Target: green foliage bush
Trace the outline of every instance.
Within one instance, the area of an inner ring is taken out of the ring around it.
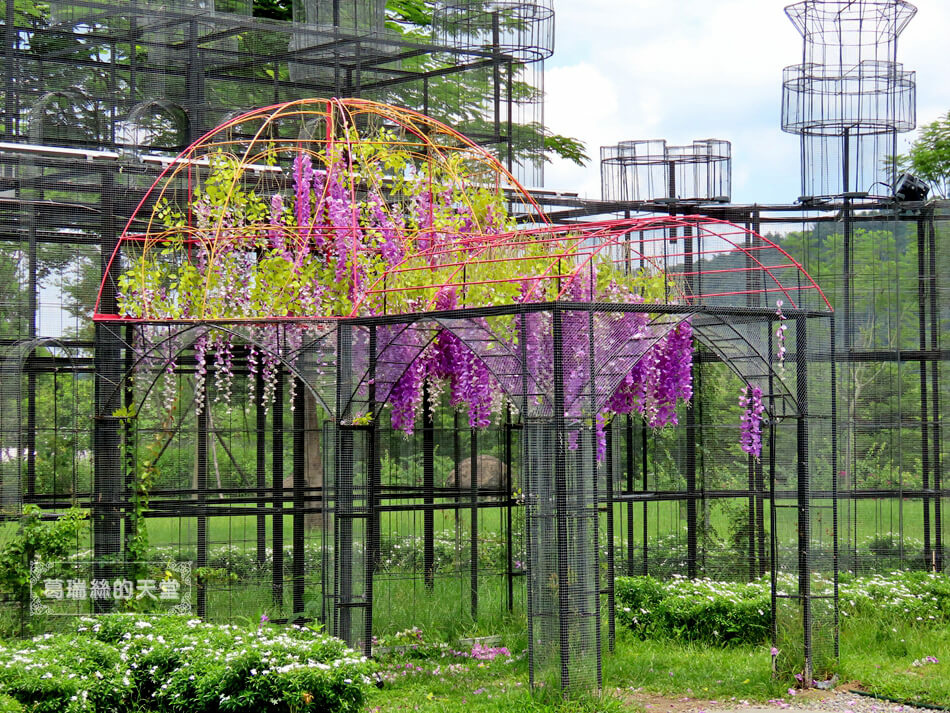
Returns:
[[[618,621],[643,638],[663,639],[668,638],[719,645],[765,643],[770,627],[770,586],[767,578],[744,583],[714,581],[709,579],[690,580],[677,576],[664,581],[650,577],[618,577],[615,586]],[[950,578],[942,574],[910,571],[857,577],[843,572],[839,579],[839,606],[842,617],[881,619],[913,625],[942,624],[950,621]],[[795,589],[793,580],[780,576],[778,586],[779,592]]]
[[[374,672],[374,665],[348,648],[338,639],[301,627],[248,629],[230,625],[218,625],[176,617],[146,619],[132,615],[110,615],[97,618],[83,618],[76,634],[38,637],[24,647],[0,646],[0,689],[36,713],[97,713],[145,710],[175,713],[339,712],[346,713],[360,711]]]
[[[933,623],[950,622],[950,578],[943,574],[913,571],[857,577],[845,572],[840,577],[839,597],[841,614],[846,617],[863,617],[878,618],[905,623]]]
[[[37,636],[27,645],[0,647],[0,688],[29,710],[38,713],[117,711],[127,706],[132,699],[131,682],[117,649],[98,641],[60,635]]]
[[[75,546],[77,534],[85,527],[86,512],[77,508],[72,508],[56,520],[44,521],[40,507],[28,503],[23,509],[18,531],[0,550],[0,589],[9,593],[18,602],[25,603],[29,597],[30,567],[35,558],[46,559],[65,558]]]
[[[617,578],[615,586],[618,621],[644,638],[670,638],[714,644],[757,644],[765,641],[769,631],[770,611],[769,588],[761,582],[742,584],[712,581],[708,579],[690,580],[679,577],[663,582],[651,577],[630,578]]]

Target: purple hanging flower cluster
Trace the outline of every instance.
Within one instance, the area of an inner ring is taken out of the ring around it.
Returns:
[[[372,215],[372,227],[378,230],[380,238],[380,253],[387,264],[391,266],[400,262],[406,254],[398,235],[404,230],[404,225],[400,221],[399,216],[394,216],[383,209],[385,202],[378,194],[371,197],[370,204]]]
[[[231,396],[233,380],[233,357],[232,344],[230,335],[224,334],[213,340],[213,347],[215,347],[214,358],[216,377],[216,384],[215,403],[223,401],[229,411],[231,404]]]
[[[393,429],[402,431],[409,435],[413,434],[414,429],[416,411],[421,403],[423,382],[425,377],[425,363],[421,360],[417,359],[410,364],[402,376],[394,385],[389,395],[389,401],[391,408],[391,421]]]
[[[483,428],[489,426],[493,396],[500,388],[483,361],[457,336],[447,329],[441,329],[432,343],[415,358],[404,350],[403,356],[412,360],[408,369],[399,377],[389,394],[388,401],[391,406],[392,427],[411,435],[414,430],[414,418],[422,399],[422,389],[427,383],[431,394],[439,394],[443,383],[448,385],[451,406],[468,405],[470,428]],[[436,309],[449,310],[456,306],[456,296],[453,290],[445,290],[437,296]],[[387,360],[393,357],[395,349],[388,349]]]
[[[512,228],[500,202],[465,200],[465,177],[433,174],[431,168],[415,169],[411,161],[385,173],[397,176],[398,190],[375,182],[384,168],[362,165],[358,154],[328,150],[326,154],[298,152],[291,166],[292,189],[259,200],[256,209],[270,224],[253,229],[240,209],[212,204],[205,195],[192,206],[199,226],[215,237],[189,245],[188,260],[196,275],[213,275],[211,291],[190,301],[180,298],[178,317],[256,316],[268,308],[287,318],[341,313],[358,308],[365,315],[393,307],[367,293],[376,278],[415,254],[432,268],[466,266],[464,245],[484,245],[486,235]],[[482,346],[493,331],[487,322],[475,320],[449,330],[415,325],[377,328],[376,398],[390,405],[392,427],[412,434],[425,388],[434,400],[444,392],[453,407],[467,407],[470,427],[486,428],[503,390],[488,366],[503,374],[526,369],[530,392],[527,408],[550,414],[555,355],[551,312],[531,312],[513,318],[493,343],[509,364]],[[688,318],[657,339],[660,330],[669,328],[647,311],[588,314],[584,310],[562,311],[564,416],[575,434],[580,427],[592,429],[599,460],[606,454],[605,426],[613,414],[639,413],[652,429],[677,423],[677,408],[692,398],[693,330]],[[252,345],[246,352],[250,381],[263,380],[262,401],[271,404],[282,362],[294,354],[300,333],[282,325],[250,327]],[[209,371],[218,379],[215,399],[230,403],[235,348],[230,339],[205,333],[196,342],[198,409],[203,402]],[[649,292],[622,278],[606,279],[594,267],[564,285],[562,301],[643,304]],[[391,285],[383,294],[407,311],[424,308],[428,299],[411,284],[414,274],[407,270],[409,285]],[[592,412],[588,389],[601,374],[619,375],[627,372],[599,412]],[[481,304],[473,289],[457,295],[452,287],[436,295],[436,310]],[[553,298],[549,289],[523,279],[520,300]],[[750,406],[748,447],[760,450],[759,412]],[[779,361],[784,357],[784,324],[779,337]],[[149,305],[162,300],[161,295],[151,295]],[[145,284],[139,296],[155,288]],[[255,236],[253,246],[243,235]],[[139,299],[130,292],[127,303]],[[214,310],[204,305],[214,299]]]
[[[313,171],[312,160],[308,154],[300,153],[295,156],[293,163],[293,174],[295,197],[295,216],[298,225],[303,226],[309,223],[311,206],[310,193],[310,188],[313,178]]]
[[[692,327],[689,320],[684,320],[666,335],[645,351],[637,363],[627,374],[606,404],[606,411],[618,414],[629,414],[635,411],[642,415],[651,428],[659,428],[678,423],[676,408],[678,401],[688,403],[692,396],[692,374],[693,352]]]
[[[656,360],[656,375],[655,396],[654,400],[656,412],[651,424],[655,427],[662,427],[667,424],[677,424],[676,405],[678,400],[688,403],[692,396],[692,370],[693,354],[692,327],[690,321],[682,321],[666,337]]]
[[[740,445],[743,451],[757,459],[760,457],[762,448],[761,433],[762,415],[764,411],[761,388],[757,386],[744,385],[740,393],[739,404],[743,410],[740,429]]]
[[[456,336],[447,330],[441,330],[432,345],[417,358],[413,360],[392,387],[387,400],[391,407],[391,420],[393,428],[411,435],[414,431],[415,417],[422,400],[422,391],[425,384],[429,384],[431,393],[436,394],[440,392],[438,381],[446,382],[450,389],[450,403],[454,406],[467,405],[469,410],[469,425],[474,428],[489,427],[493,393],[499,388],[484,362]]]
[[[284,209],[282,196],[279,194],[274,194],[271,199],[270,205],[271,209],[271,226],[268,232],[270,248],[289,261],[293,259],[292,253],[287,247],[285,243],[283,220]]]
[[[195,341],[193,346],[196,362],[195,399],[196,414],[200,414],[204,407],[206,386],[208,338],[206,334],[202,334]]]

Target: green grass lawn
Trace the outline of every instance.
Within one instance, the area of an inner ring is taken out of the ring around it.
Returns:
[[[871,693],[904,702],[921,703],[942,707],[950,707],[950,629],[944,623],[929,626],[889,625],[888,621],[873,622],[860,620],[844,622],[841,634],[841,655],[839,674],[843,681],[854,681],[858,687]]]
[[[894,500],[867,500],[839,503],[839,537],[841,542],[851,540],[861,544],[876,536],[903,531],[910,547],[922,539],[923,527],[922,504],[920,500]],[[229,544],[253,546],[257,539],[258,517],[251,515],[241,515],[237,509],[232,515],[211,517],[207,519],[209,544]],[[647,536],[651,539],[672,535],[685,539],[686,518],[683,504],[676,502],[651,502],[646,507]],[[196,542],[197,526],[195,518],[160,517],[147,519],[150,543],[157,546],[192,545]],[[748,505],[748,498],[711,502],[707,518],[709,531],[726,540],[736,524],[729,519]],[[422,534],[422,512],[383,513],[381,525],[383,533]],[[457,510],[437,510],[434,514],[434,527],[437,532],[458,532],[463,536],[469,529],[470,511],[461,507]],[[794,502],[780,502],[776,513],[780,539],[792,544],[797,536]],[[484,508],[479,513],[479,528],[482,533],[502,533],[504,528],[505,510]],[[614,504],[615,538],[619,547],[628,532],[627,505]],[[642,503],[633,505],[633,535],[636,545],[642,544],[644,511]],[[817,520],[813,525],[814,538],[831,540],[830,508],[826,523]],[[283,539],[286,546],[292,545],[293,517],[286,514],[283,518]],[[269,547],[272,543],[272,516],[264,517],[264,532]],[[602,515],[600,526],[603,540],[606,535],[606,515]],[[308,539],[321,536],[320,530],[312,529],[307,532]]]
[[[524,645],[524,635],[512,630],[503,640],[511,643],[512,659],[502,657],[488,663],[456,658],[384,658],[381,663],[386,678],[383,687],[371,694],[368,709],[379,713],[406,710],[434,713],[444,711],[499,711],[522,710],[545,712],[629,710],[639,708],[635,698],[641,694],[719,702],[727,705],[739,700],[762,702],[778,699],[793,701],[788,688],[798,689],[792,677],[772,677],[769,646],[716,647],[666,640],[641,640],[626,632],[619,632],[615,651],[603,654],[603,691],[599,694],[580,694],[566,700],[546,689],[529,692],[526,657],[518,649]],[[950,707],[950,632],[944,627],[920,628],[908,625],[889,628],[873,618],[849,622],[840,633],[842,654],[838,674],[842,682],[865,691],[903,701]],[[940,662],[914,666],[927,656]]]

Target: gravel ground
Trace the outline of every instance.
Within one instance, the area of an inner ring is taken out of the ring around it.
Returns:
[[[762,703],[753,703],[739,699],[723,700],[702,700],[685,697],[673,699],[634,693],[625,697],[645,708],[648,713],[862,713],[934,713],[933,709],[923,709],[850,693],[844,686],[834,691],[811,690]]]
[[[835,713],[933,713],[933,709],[923,709],[873,698],[839,690],[840,691],[813,691],[772,701],[767,704],[758,703],[738,706],[739,710],[751,713],[805,713],[829,711]],[[701,710],[705,713],[713,713],[717,711],[728,711],[735,713],[737,708],[712,705],[708,707],[694,707],[693,711]]]

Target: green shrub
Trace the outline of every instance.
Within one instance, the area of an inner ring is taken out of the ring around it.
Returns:
[[[0,649],[0,687],[33,711],[56,713],[114,712],[145,709],[172,713],[341,712],[360,711],[367,688],[373,681],[374,665],[348,648],[338,639],[301,627],[248,629],[230,625],[217,625],[176,617],[145,619],[130,614],[81,619],[78,636],[51,636],[34,638],[32,645],[16,649]]]
[[[119,651],[114,647],[89,638],[59,635],[36,636],[29,644],[16,647],[0,646],[0,687],[27,709],[36,713],[72,713],[121,710],[133,699],[133,693],[126,664],[120,660]]]
[[[950,621],[950,578],[943,574],[913,571],[857,577],[849,574],[842,574],[840,579],[839,600],[842,615],[848,617],[861,616],[880,617],[910,623],[934,623]]]
[[[770,621],[770,587],[768,578],[746,583],[719,582],[706,579],[688,580],[680,576],[663,581],[650,577],[617,578],[615,586],[618,621],[643,638],[670,638],[715,644],[764,643],[768,637]],[[950,621],[950,578],[943,574],[912,571],[859,577],[843,572],[839,579],[839,607],[842,617],[885,619],[916,625],[940,624]],[[779,575],[779,590],[795,590],[795,578]]]
[[[30,569],[35,560],[49,561],[66,558],[75,547],[77,536],[86,525],[86,512],[74,507],[55,520],[44,520],[42,510],[35,504],[24,505],[17,532],[0,548],[0,592],[6,592],[21,608],[21,615],[25,612],[30,597]]]
[[[618,621],[644,638],[669,638],[723,645],[749,643],[756,644],[765,642],[769,632],[770,616],[770,598],[768,586],[765,582],[741,583],[717,582],[708,579],[688,580],[678,576],[664,583],[651,577],[617,578],[615,587]]]

